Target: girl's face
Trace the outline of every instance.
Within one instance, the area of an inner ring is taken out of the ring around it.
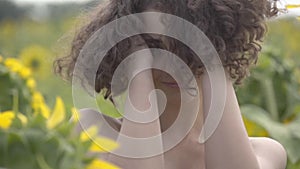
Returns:
[[[166,96],[168,103],[176,104],[180,104],[180,89],[175,79],[173,78],[167,73],[163,71],[156,69],[154,69],[152,70],[154,83],[156,89],[159,89],[163,91]]]
[[[156,69],[152,69],[154,84],[155,84],[155,88],[158,89],[162,90],[165,94],[169,103],[176,104],[180,104],[181,95],[180,92],[181,89],[175,79],[169,74],[161,70]],[[145,23],[147,28],[156,30],[158,32],[164,32],[165,30],[165,26],[160,19],[157,19],[160,17],[154,17],[150,15],[146,15],[143,19]],[[159,66],[161,67],[170,66],[174,66],[171,64],[167,62],[169,61],[165,61],[163,60],[154,64],[164,64],[164,66]],[[144,12],[161,12],[157,9],[151,8],[147,8]],[[158,35],[156,37],[155,35],[151,35],[154,39],[156,38],[161,39],[163,42],[164,40],[165,39]],[[197,80],[198,88],[199,90],[199,79],[195,79]],[[185,75],[180,75],[183,76]]]
[[[180,84],[180,86],[173,77],[169,74],[161,70],[155,69],[152,70],[152,71],[155,88],[158,89],[162,90],[166,96],[169,103],[176,104],[180,104],[181,94],[181,92],[188,92],[195,93],[193,92],[197,90],[196,88],[191,88],[183,87],[184,84]],[[200,80],[201,79],[197,78],[196,79],[198,90],[201,90],[200,86]],[[191,95],[191,98],[195,97]]]
[[[179,81],[177,82],[174,77],[173,77],[165,71],[157,69],[152,69],[152,72],[154,84],[156,89],[159,89],[163,91],[167,98],[168,103],[176,104],[180,104],[182,95],[183,94],[185,99],[192,99],[192,100],[198,97],[201,99],[200,97],[202,88],[201,81],[201,77],[193,76],[183,73],[184,71],[185,70],[179,71],[178,70],[174,76],[178,76],[177,77]],[[191,80],[191,77],[193,80],[193,77],[195,81]]]

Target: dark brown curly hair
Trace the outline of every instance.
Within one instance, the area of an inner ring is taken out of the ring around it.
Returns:
[[[235,84],[240,84],[245,77],[249,75],[249,67],[257,61],[261,47],[260,43],[262,42],[267,29],[265,20],[278,14],[278,9],[276,5],[278,0],[109,0],[105,4],[101,3],[91,15],[89,15],[90,19],[77,33],[72,42],[70,51],[68,55],[57,59],[54,63],[55,72],[69,81],[72,77],[75,64],[81,50],[89,38],[98,30],[103,26],[112,21],[126,15],[142,12],[146,9],[154,9],[184,18],[195,25],[205,33],[216,49],[222,61],[223,65],[227,70],[230,76],[235,82]],[[130,37],[119,43],[109,51],[101,63],[97,72],[96,79],[102,79],[95,81],[95,91],[98,92],[104,88],[108,89],[106,96],[110,95],[111,82],[114,72],[123,59],[129,54],[131,43],[134,37]],[[161,40],[155,39],[148,35],[142,35],[149,47],[153,47],[166,48],[176,54],[186,62],[194,73],[203,68],[202,61],[195,62],[196,56],[188,47],[174,39],[168,37],[168,46]]]

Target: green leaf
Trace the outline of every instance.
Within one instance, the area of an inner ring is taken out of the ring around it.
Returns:
[[[31,149],[24,145],[24,140],[26,140],[27,139],[20,135],[20,132],[16,133],[12,132],[8,134],[7,150],[8,148],[7,155],[6,165],[5,167],[12,169],[20,169],[18,168],[28,169],[37,168],[37,163],[36,165],[34,157],[31,150]]]
[[[115,106],[109,99],[105,99],[104,96],[104,95],[107,90],[108,89],[103,89],[96,97],[97,103],[102,114],[103,113],[105,115],[115,118],[121,118],[122,116],[120,112],[119,112]]]
[[[47,163],[44,158],[43,155],[39,154],[37,155],[36,156],[36,157],[38,164],[41,169],[52,169]]]
[[[295,122],[288,125],[283,124],[273,120],[270,116],[268,112],[267,112],[263,109],[254,105],[243,105],[245,106],[241,106],[241,111],[245,117],[261,126],[266,130],[267,130],[270,136],[281,143],[285,148],[287,152],[289,158],[292,163],[296,163],[300,158],[300,139],[299,134],[296,134],[300,127],[300,123],[299,122]]]

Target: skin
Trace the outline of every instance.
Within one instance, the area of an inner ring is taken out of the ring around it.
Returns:
[[[208,106],[208,99],[204,99],[199,103],[201,108],[197,117],[196,122],[186,137],[177,145],[172,149],[159,156],[145,159],[134,159],[121,157],[110,154],[106,154],[101,157],[119,166],[124,169],[140,168],[141,165],[144,168],[167,169],[181,169],[185,168],[192,169],[259,169],[284,169],[286,165],[286,154],[285,150],[280,143],[272,139],[263,137],[261,138],[248,138],[241,116],[232,83],[228,78],[227,100],[223,117],[217,129],[210,139],[203,144],[199,144],[198,140],[203,122],[203,115]],[[173,97],[179,95],[179,88],[164,84],[165,81],[177,83],[168,74],[154,69],[152,72],[154,82],[152,87],[162,90],[167,95],[168,103],[165,110],[159,120],[143,125],[124,119],[122,125],[110,118],[107,118],[114,128],[123,134],[134,137],[148,137],[164,131],[169,127],[175,119],[178,112],[177,105],[180,105],[180,99]],[[201,101],[204,95],[209,97],[210,90],[209,87],[208,75],[205,73],[202,77],[196,79],[200,91],[199,95]],[[83,114],[89,113],[89,117],[82,115],[81,117],[90,118],[83,120],[85,123],[91,123],[88,125],[93,125],[100,122],[94,120],[97,119],[97,113],[87,109],[80,112]],[[148,79],[145,75],[151,74],[151,71],[146,71],[136,77],[132,83],[140,84]],[[145,110],[150,106],[149,102],[145,99]],[[138,86],[135,86],[134,91],[137,91]],[[146,90],[142,86],[139,90]],[[136,98],[141,98],[139,94]],[[142,101],[136,105],[141,105]]]
[[[215,132],[204,144],[200,144],[198,141],[203,122],[209,110],[211,89],[207,71],[202,76],[196,79],[200,92],[198,96],[200,100],[200,109],[195,123],[188,135],[176,146],[163,154],[151,158],[141,159],[134,159],[121,157],[110,154],[106,154],[103,158],[119,166],[124,169],[136,169],[140,168],[147,169],[181,169],[185,168],[190,169],[285,169],[287,157],[285,150],[281,144],[274,140],[267,138],[249,138],[245,129],[232,81],[228,77],[226,81],[227,87],[227,94],[224,112],[221,120]],[[164,72],[157,70],[146,70],[136,76],[132,81],[129,90],[129,96],[135,107],[143,112],[151,106],[148,96],[150,92],[155,88],[162,90],[165,94],[168,102],[162,116],[158,119],[150,123],[142,124],[133,122],[124,118],[121,124],[112,119],[108,119],[112,125],[122,134],[133,137],[150,137],[158,134],[166,130],[175,121],[180,104],[180,89],[171,85],[163,83],[168,82],[176,83],[174,79]],[[143,56],[141,62],[130,66],[146,64],[144,66],[152,64],[150,51]],[[163,29],[163,26],[152,22],[158,23],[151,18],[144,18],[149,25],[155,25],[157,29]],[[92,125],[94,117],[90,114],[89,119],[83,120]],[[92,110],[82,110],[82,114],[86,113]],[[117,137],[117,141],[122,145],[122,141]],[[153,100],[155,101],[159,104],[158,100]]]

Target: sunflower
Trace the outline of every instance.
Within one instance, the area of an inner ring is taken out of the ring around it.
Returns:
[[[30,77],[31,75],[31,70],[25,66],[20,62],[20,60],[13,58],[8,58],[4,61],[4,65],[11,71],[18,74],[24,79],[26,79]]]
[[[51,53],[46,49],[40,46],[36,45],[33,45],[23,49],[20,54],[20,58],[26,67],[30,68],[30,69],[34,76],[39,78],[48,77],[51,71],[50,70],[51,61],[50,60]]]
[[[13,111],[5,111],[7,112],[0,113],[0,130],[1,128],[3,129],[7,129],[11,126],[12,122],[15,117],[15,113],[14,115]]]

